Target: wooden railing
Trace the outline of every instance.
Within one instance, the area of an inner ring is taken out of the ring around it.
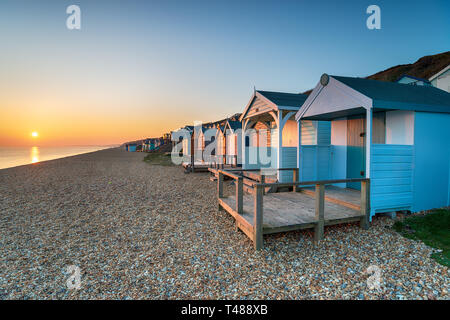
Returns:
[[[325,217],[324,213],[325,209],[325,185],[353,182],[361,182],[361,215],[355,217],[360,219],[360,226],[365,229],[368,229],[370,210],[370,179],[344,179],[298,182],[298,167],[285,170],[294,170],[294,176],[297,180],[289,183],[265,183],[263,177],[261,182],[256,182],[252,184],[253,192],[254,211],[253,224],[253,238],[255,249],[261,249],[263,242],[263,199],[265,188],[274,186],[279,187],[292,187],[295,192],[301,187],[315,185],[315,218],[314,237],[315,243],[323,239],[324,235]],[[219,199],[224,198],[223,181],[225,175],[235,180],[236,212],[242,215],[243,211],[243,179],[242,172],[251,170],[235,169],[237,170],[218,170],[218,179],[217,190]],[[221,208],[219,203],[219,210]]]
[[[218,173],[218,182],[217,186],[218,199],[223,198],[223,184],[224,176],[227,176],[235,180],[235,191],[236,203],[236,207],[235,209],[237,213],[242,214],[243,212],[243,176],[234,174],[234,173],[227,171],[223,170],[219,170]],[[221,209],[220,205],[219,204],[219,209]]]

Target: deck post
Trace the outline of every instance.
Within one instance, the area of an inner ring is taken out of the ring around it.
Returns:
[[[236,184],[236,211],[240,214],[244,213],[243,212],[243,177],[238,177],[235,182]]]
[[[294,168],[293,171],[293,182],[298,182],[299,180],[299,170],[298,168]],[[293,192],[297,192],[297,185],[294,185],[293,188]]]
[[[255,185],[254,190],[254,246],[255,250],[260,250],[263,246],[263,186],[259,185]]]
[[[265,183],[265,176],[261,171],[260,173],[261,177],[260,178],[260,183],[263,184]],[[264,195],[265,193],[265,189],[263,186],[262,191]]]
[[[369,228],[370,206],[370,180],[363,180],[365,181],[361,181],[361,215],[362,215],[360,223],[360,227],[366,230]]]
[[[315,243],[317,243],[324,238],[324,194],[325,186],[322,184],[316,184],[315,191],[315,209],[316,225],[314,231],[314,239]]]
[[[223,173],[219,170],[218,171],[218,183],[217,187],[218,199],[223,198],[223,183],[224,177]]]

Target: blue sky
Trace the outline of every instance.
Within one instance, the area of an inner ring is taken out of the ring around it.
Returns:
[[[301,92],[314,87],[322,73],[353,76],[366,76],[398,64],[412,63],[422,56],[448,51],[450,47],[450,1],[170,1],[38,1],[2,0],[0,4],[0,84],[8,94],[8,106],[30,110],[29,100],[22,107],[23,95],[33,97],[40,110],[47,108],[48,115],[56,108],[73,112],[74,105],[79,111],[74,118],[105,115],[103,121],[112,126],[116,118],[121,118],[123,124],[134,127],[125,132],[127,126],[115,128],[125,139],[152,136],[196,120],[209,121],[242,111],[249,99],[255,85],[257,89],[291,92]],[[81,7],[81,30],[70,31],[66,27],[66,7],[75,3]],[[367,30],[366,25],[366,7],[376,3],[381,9],[381,30]],[[147,122],[136,122],[136,115],[147,118]]]

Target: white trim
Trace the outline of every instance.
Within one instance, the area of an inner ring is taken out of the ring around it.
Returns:
[[[278,120],[277,122],[281,125],[277,126],[278,132],[278,137],[277,156],[277,169],[282,168],[281,153],[282,155],[282,136],[284,124],[283,122],[282,111],[278,112]],[[281,174],[281,170],[277,170],[277,180],[280,181]]]
[[[270,100],[263,95],[256,91],[255,91],[252,96],[249,102],[245,108],[239,119],[239,121],[241,121],[242,122],[251,106],[252,105],[255,98],[259,98],[265,101],[270,106],[275,110],[278,111],[278,106]],[[266,112],[261,112],[264,113]]]
[[[303,105],[302,105],[297,113],[296,112],[295,120],[298,121],[309,108],[319,94],[323,87],[319,80],[319,82],[305,101]]]
[[[365,175],[368,180],[370,177],[370,172],[371,168],[370,167],[371,161],[370,157],[371,157],[372,134],[372,109],[368,109],[366,112],[366,164]]]
[[[344,96],[345,99],[348,99],[350,105],[356,106],[361,106],[367,110],[371,109],[373,103],[372,99],[368,97],[356,90],[350,87],[330,76],[328,86],[322,86],[320,82],[316,85],[313,91],[300,109],[297,113],[295,118],[298,121],[305,116],[305,115],[313,106],[316,100],[320,95],[325,94],[329,90],[333,90]],[[354,108],[349,108],[345,106],[338,106],[334,111],[349,110]]]
[[[430,82],[441,75],[442,74],[446,72],[446,71],[450,69],[450,65],[449,65],[434,75],[432,76],[428,79]]]

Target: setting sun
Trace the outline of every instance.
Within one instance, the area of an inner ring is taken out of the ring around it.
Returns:
[[[39,132],[32,132],[32,134],[31,134],[33,138],[37,138],[39,134],[37,133]]]

